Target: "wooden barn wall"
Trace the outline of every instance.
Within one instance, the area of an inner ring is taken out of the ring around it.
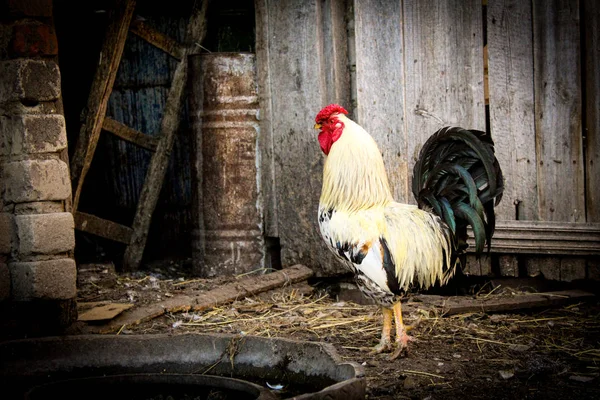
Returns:
[[[492,257],[469,265],[468,271],[475,274],[534,275],[542,273],[546,278],[568,280],[599,277],[597,259],[600,243],[598,115],[598,5],[592,0],[517,1],[509,0],[448,0],[434,2],[366,0],[285,1],[257,0],[257,55],[263,117],[262,126],[263,165],[266,203],[273,205],[265,220],[268,233],[281,238],[283,266],[301,262],[315,269],[318,276],[342,272],[319,237],[316,216],[324,157],[317,144],[313,118],[322,106],[336,101],[351,111],[351,116],[372,134],[381,147],[395,195],[399,201],[414,202],[410,188],[412,168],[422,144],[436,129],[450,124],[491,131],[505,176],[506,193],[498,209],[498,231]],[[488,75],[484,77],[484,42],[488,53]],[[489,85],[489,105],[486,112],[485,78]]]

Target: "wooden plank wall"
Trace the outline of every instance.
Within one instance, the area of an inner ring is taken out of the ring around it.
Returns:
[[[501,220],[573,222],[594,222],[586,216],[586,180],[586,164],[595,157],[584,157],[583,108],[585,100],[582,89],[581,44],[586,40],[580,29],[580,5],[577,0],[520,2],[511,0],[488,1],[487,18],[489,63],[490,109],[490,128],[496,143],[497,152],[505,173],[506,185],[505,197],[499,209]],[[573,253],[569,255],[513,257],[505,261],[504,272],[517,276],[519,262],[529,275],[543,274],[546,278],[566,280],[586,278],[586,264],[593,259]],[[587,24],[586,29],[597,23],[597,19]]]
[[[403,155],[409,165],[406,176],[394,178],[407,182],[409,189],[412,182],[412,171],[422,146],[432,133],[445,126],[459,126],[485,130],[485,110],[483,86],[483,59],[482,55],[483,33],[481,6],[479,0],[460,1],[454,0],[430,3],[415,0],[404,2],[404,38],[406,81],[404,89],[406,105],[404,115],[408,147]],[[464,271],[476,274],[487,273],[491,268],[490,259],[475,260],[470,257]],[[414,203],[413,193],[409,191],[408,201]]]
[[[385,162],[389,167],[388,174],[395,198],[405,202],[410,199],[408,181],[404,179],[407,175],[408,168],[406,155],[408,144],[404,121],[405,98],[401,88],[405,86],[403,43],[401,24],[403,20],[401,2],[386,2],[374,0],[358,0],[354,2],[355,46],[356,63],[354,116],[357,122],[370,132],[379,145]]]
[[[578,0],[567,0],[547,1],[535,0],[533,4],[533,31],[535,76],[534,74],[536,140],[538,159],[537,170],[539,219],[547,221],[566,221],[585,222],[584,167],[582,141],[581,70],[579,4]],[[539,257],[526,259],[527,271],[530,275],[539,272],[548,278],[569,280],[585,277],[585,259],[568,257]]]
[[[554,1],[536,0],[533,4],[533,40],[535,108],[535,128],[538,159],[538,217],[543,220],[581,222],[585,221],[584,172],[583,167],[581,118],[581,79],[579,33],[579,5],[577,0],[558,0]]]
[[[323,160],[312,126],[315,113],[329,102],[340,102],[376,138],[382,150],[397,200],[414,203],[410,189],[411,171],[423,142],[437,129],[447,124],[486,130],[483,64],[483,44],[487,42],[489,57],[489,125],[506,178],[506,196],[498,209],[499,223],[518,221],[523,235],[509,238],[513,247],[544,225],[569,229],[569,224],[600,223],[598,166],[598,5],[592,0],[562,0],[525,2],[514,0],[482,0],[422,2],[413,0],[398,2],[377,0],[280,1],[257,0],[258,54],[262,100],[269,102],[262,133],[273,175],[262,183],[272,186],[270,202],[275,206],[265,225],[281,237],[283,264],[303,263],[313,268],[318,275],[330,275],[342,271],[323,246],[317,229],[316,212],[320,191]],[[549,257],[522,255],[510,254],[496,255],[469,271],[478,274],[501,273],[512,275],[542,273],[548,278],[568,280],[600,274],[590,252],[569,248],[561,255],[560,248]],[[585,225],[585,240],[598,241],[599,225]]]
[[[272,143],[273,190],[269,191],[275,198],[277,212],[269,215],[276,221],[266,221],[266,226],[276,225],[282,248],[282,262],[283,266],[300,263],[314,267],[326,275],[339,272],[339,268],[320,237],[316,220],[323,162],[314,128],[314,117],[322,105],[332,102],[349,104],[349,78],[346,61],[347,36],[344,20],[345,7],[336,1],[263,0],[255,2],[261,29],[257,44],[258,53],[268,57],[257,60],[259,72],[268,70],[268,82],[262,80],[259,87],[261,100],[270,104],[270,109],[262,109],[270,114],[261,117],[267,122],[261,125],[261,142]],[[269,199],[265,199],[265,204],[274,203]]]
[[[525,220],[538,220],[537,185],[537,167],[535,125],[533,109],[534,101],[532,35],[532,22],[531,3],[517,0],[498,0],[488,2],[487,21],[487,29],[489,76],[489,86],[494,98],[490,107],[490,125],[495,143],[496,154],[501,163],[507,184],[502,201],[497,209],[499,219],[506,220],[518,219]]]

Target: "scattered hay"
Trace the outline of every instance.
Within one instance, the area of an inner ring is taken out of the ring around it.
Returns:
[[[272,337],[283,337],[331,342],[350,353],[367,352],[378,342],[381,328],[381,316],[379,307],[372,305],[361,305],[351,302],[336,301],[327,295],[316,294],[306,285],[300,285],[237,301],[231,304],[213,308],[204,312],[168,314],[160,319],[133,327],[124,333],[193,332],[209,332]],[[600,344],[596,338],[600,336],[600,317],[583,314],[579,310],[580,303],[561,308],[549,309],[538,313],[498,314],[471,313],[448,316],[441,316],[439,308],[422,302],[415,303],[409,302],[403,306],[409,325],[411,320],[420,324],[411,332],[418,342],[413,347],[427,346],[436,343],[445,343],[451,347],[461,347],[474,345],[478,353],[494,352],[491,360],[515,358],[515,354],[528,352],[555,353],[571,357],[583,362],[600,365]]]
[[[334,302],[327,296],[313,296],[294,289],[287,291],[279,291],[271,294],[270,298],[266,300],[256,297],[237,301],[230,305],[215,308],[203,313],[170,314],[166,317],[183,332],[222,332],[269,337],[300,337],[311,340],[327,340],[334,335],[338,340],[355,342],[356,337],[378,336],[379,322],[378,308],[345,302]]]

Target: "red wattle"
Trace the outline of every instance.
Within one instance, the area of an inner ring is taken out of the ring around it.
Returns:
[[[327,156],[329,153],[332,145],[339,139],[343,132],[344,124],[339,121],[336,125],[340,126],[332,131],[326,127],[319,133],[318,138],[322,150]]]
[[[328,154],[333,143],[331,139],[331,135],[327,132],[323,131],[321,131],[318,136],[318,140],[320,144],[321,148],[324,153],[324,154],[328,155]]]

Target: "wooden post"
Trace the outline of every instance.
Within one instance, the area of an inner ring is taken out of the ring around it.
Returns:
[[[103,60],[99,64],[91,88],[87,106],[87,112],[85,121],[81,128],[79,136],[71,163],[71,179],[74,190],[73,211],[77,210],[83,184],[86,175],[90,167],[98,141],[106,111],[107,105],[117,73],[132,17],[136,4],[135,0],[117,0],[111,24],[108,28],[107,33],[100,56]]]

